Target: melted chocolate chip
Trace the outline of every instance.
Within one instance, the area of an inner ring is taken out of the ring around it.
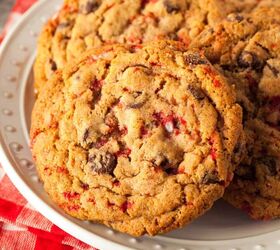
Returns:
[[[188,85],[187,89],[188,89],[194,98],[200,101],[204,99],[205,97],[205,95],[201,89],[193,85]]]
[[[194,53],[196,54],[190,54],[186,55],[186,57],[185,58],[187,63],[193,65],[200,65],[207,64],[207,60],[203,58],[202,59],[198,53]]]
[[[227,16],[227,20],[230,22],[240,22],[244,20],[244,17],[241,15],[237,13],[233,13]]]
[[[116,166],[117,162],[115,156],[107,152],[95,151],[91,153],[90,153],[88,158],[88,162],[93,172],[97,173],[98,174],[112,174]]]
[[[271,71],[275,77],[277,77],[279,73],[279,70],[274,67],[268,63],[267,62],[267,66]]]
[[[52,71],[56,71],[57,70],[57,66],[55,62],[53,61],[55,60],[50,59],[49,61],[51,68]]]
[[[216,172],[211,172],[213,173],[206,172],[201,181],[202,184],[216,184],[220,183],[220,181],[218,177]]]
[[[250,68],[258,71],[262,69],[263,67],[263,63],[254,52],[246,51],[244,51],[238,56],[237,61],[238,65],[242,68]]]
[[[80,9],[80,13],[84,14],[88,14],[96,10],[99,6],[99,5],[98,1],[94,0],[89,0],[85,3],[87,4],[82,5]]]
[[[171,1],[172,0],[165,0],[163,3],[166,9],[169,14],[171,13],[175,13],[180,11],[180,6],[179,6]]]
[[[257,160],[266,166],[268,170],[270,175],[273,176],[277,175],[278,171],[277,170],[277,166],[275,158],[270,156],[266,156]]]

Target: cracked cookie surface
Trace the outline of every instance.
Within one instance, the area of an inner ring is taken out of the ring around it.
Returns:
[[[65,0],[64,5],[56,17],[50,20],[45,26],[39,40],[37,57],[34,69],[35,79],[35,87],[39,92],[41,87],[52,76],[56,69],[60,69],[64,67],[65,63],[78,57],[85,51],[91,48],[110,43],[127,43],[138,44],[148,41],[165,38],[182,41],[187,44],[207,26],[213,27],[224,18],[229,13],[236,10],[249,11],[257,4],[258,0],[252,0],[244,2],[243,0],[232,0],[226,2],[222,0],[125,0]]]
[[[68,65],[63,71],[57,71],[53,79],[45,85],[35,104],[32,116],[31,141],[32,153],[40,176],[49,195],[64,211],[75,217],[104,224],[122,232],[138,236],[145,234],[154,235],[182,227],[207,211],[222,194],[231,180],[233,171],[231,167],[230,157],[241,134],[241,108],[236,103],[234,91],[223,76],[218,73],[205,58],[196,51],[187,51],[182,43],[158,41],[141,45],[111,45],[89,51],[80,60]]]
[[[280,73],[280,9],[279,2],[271,0],[263,0],[248,16],[238,13],[232,14],[221,24],[214,29],[207,31],[195,40],[191,47],[201,48],[212,63],[229,78],[236,87],[238,101],[243,107],[246,147],[241,164],[236,171],[234,180],[227,190],[224,198],[230,203],[246,212],[254,219],[268,219],[280,217],[280,144],[280,87],[279,83]]]

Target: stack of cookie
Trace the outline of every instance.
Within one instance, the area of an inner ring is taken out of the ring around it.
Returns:
[[[223,197],[232,205],[245,211],[254,219],[268,219],[280,216],[280,132],[279,128],[280,114],[280,4],[272,0],[151,0],[66,0],[58,14],[45,25],[40,37],[34,70],[37,98],[32,115],[31,140],[32,154],[45,189],[53,201],[67,213],[77,218],[104,224],[117,230],[137,236],[145,234],[154,235],[179,228],[194,220],[211,208],[215,201]]]

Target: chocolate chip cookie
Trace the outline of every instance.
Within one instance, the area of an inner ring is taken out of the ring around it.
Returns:
[[[226,20],[214,29],[206,31],[193,43],[191,47],[198,47],[203,50],[212,63],[229,78],[236,87],[238,101],[243,107],[244,112],[243,119],[245,129],[246,145],[242,162],[236,171],[234,181],[227,190],[224,198],[236,207],[243,209],[254,219],[267,219],[280,217],[280,146],[279,142],[280,136],[280,87],[279,83],[280,71],[280,6],[274,1],[263,1],[253,11],[250,15],[235,13],[228,16]]]
[[[85,51],[91,48],[101,46],[102,44],[119,43],[124,43],[141,44],[142,42],[164,38],[181,41],[187,44],[203,30],[207,26],[214,26],[222,20],[229,13],[235,10],[249,11],[252,7],[256,5],[257,0],[246,1],[246,3],[242,0],[231,0],[226,2],[222,0],[124,0],[67,0],[56,17],[50,20],[45,26],[38,42],[38,53],[34,69],[35,79],[35,88],[40,92],[40,86],[44,84],[53,74],[57,68],[63,68],[66,62],[78,57]]]
[[[187,51],[182,43],[174,42],[158,41],[141,45],[110,45],[89,51],[79,60],[66,66],[63,71],[58,70],[50,81],[43,88],[37,100],[32,114],[31,145],[33,157],[39,174],[50,197],[67,213],[82,220],[90,220],[136,236],[145,234],[154,235],[182,227],[207,211],[218,198],[222,197],[225,188],[232,179],[233,171],[230,159],[241,133],[242,112],[240,106],[236,103],[235,92],[222,75],[197,51]]]

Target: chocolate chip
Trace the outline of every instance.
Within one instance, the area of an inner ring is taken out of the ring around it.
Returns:
[[[115,156],[107,152],[104,152],[96,150],[90,153],[89,152],[88,162],[90,166],[92,171],[98,174],[112,174],[116,166],[117,162]]]
[[[71,24],[67,22],[63,22],[61,23],[57,26],[58,29],[62,29],[66,28]]]
[[[249,17],[245,20],[249,23],[252,24],[253,22],[253,21],[252,17]]]
[[[88,14],[95,11],[99,6],[99,3],[95,0],[89,0],[85,3],[87,4],[82,5],[80,9],[80,13],[84,14]]]
[[[243,166],[237,169],[237,172],[236,170],[235,175],[239,177],[239,178],[243,180],[254,181],[256,178],[255,168],[249,165],[244,165],[246,166]]]
[[[89,129],[86,129],[84,132],[83,137],[83,141],[86,142],[89,136]]]
[[[227,16],[227,20],[230,22],[240,22],[244,20],[244,17],[241,15],[237,13],[232,13]]]
[[[231,68],[231,66],[227,64],[220,65],[220,67],[225,71],[229,71]]]
[[[134,65],[129,65],[124,68],[123,68],[121,72],[123,73],[127,70],[133,68],[134,68],[135,71],[139,70],[141,68],[145,70],[149,70],[150,72],[150,69],[146,66],[142,64],[132,64]]]
[[[239,142],[237,142],[234,148],[233,153],[236,154],[240,153],[241,147],[241,143]]]
[[[180,6],[179,6],[171,1],[172,0],[165,0],[163,3],[166,9],[169,14],[174,12],[175,13],[180,11]]]
[[[169,160],[165,157],[164,156],[159,166],[163,169],[166,170],[169,168],[170,168],[170,164]]]
[[[198,53],[193,53],[195,54],[187,54],[185,58],[187,63],[193,65],[200,65],[207,64],[207,60],[201,57]]]
[[[238,56],[237,61],[238,65],[242,68],[249,68],[259,71],[257,70],[261,70],[263,67],[263,63],[254,52],[246,51],[244,51]]]
[[[268,54],[270,54],[270,50],[263,45],[257,42],[254,43],[261,48]]]
[[[143,102],[138,102],[140,103],[134,103],[127,106],[129,108],[133,109],[137,109],[141,108],[144,104]]]
[[[165,169],[165,172],[169,175],[174,175],[178,174],[178,169],[176,168],[169,168]]]
[[[274,67],[268,63],[267,62],[267,66],[271,71],[275,77],[277,77],[279,73],[279,70]]]
[[[179,40],[178,36],[179,35],[175,33],[171,33],[168,35],[171,40]]]
[[[250,113],[246,107],[246,105],[242,102],[238,102],[238,103],[241,107],[243,112],[242,119],[242,123],[245,124],[245,123],[249,118],[251,115],[251,111]]]
[[[55,62],[54,63],[53,59],[49,59],[49,61],[51,68],[52,71],[56,71],[57,70],[57,66]]]
[[[220,181],[218,177],[216,172],[211,172],[213,173],[206,172],[201,181],[202,184],[216,184],[220,183]]]
[[[258,160],[258,161],[266,166],[268,170],[270,175],[273,176],[277,175],[278,171],[277,170],[277,166],[275,158],[271,156],[265,156],[259,159]]]
[[[193,85],[188,85],[187,89],[188,89],[194,98],[200,101],[204,99],[205,97],[205,95],[201,89]]]

